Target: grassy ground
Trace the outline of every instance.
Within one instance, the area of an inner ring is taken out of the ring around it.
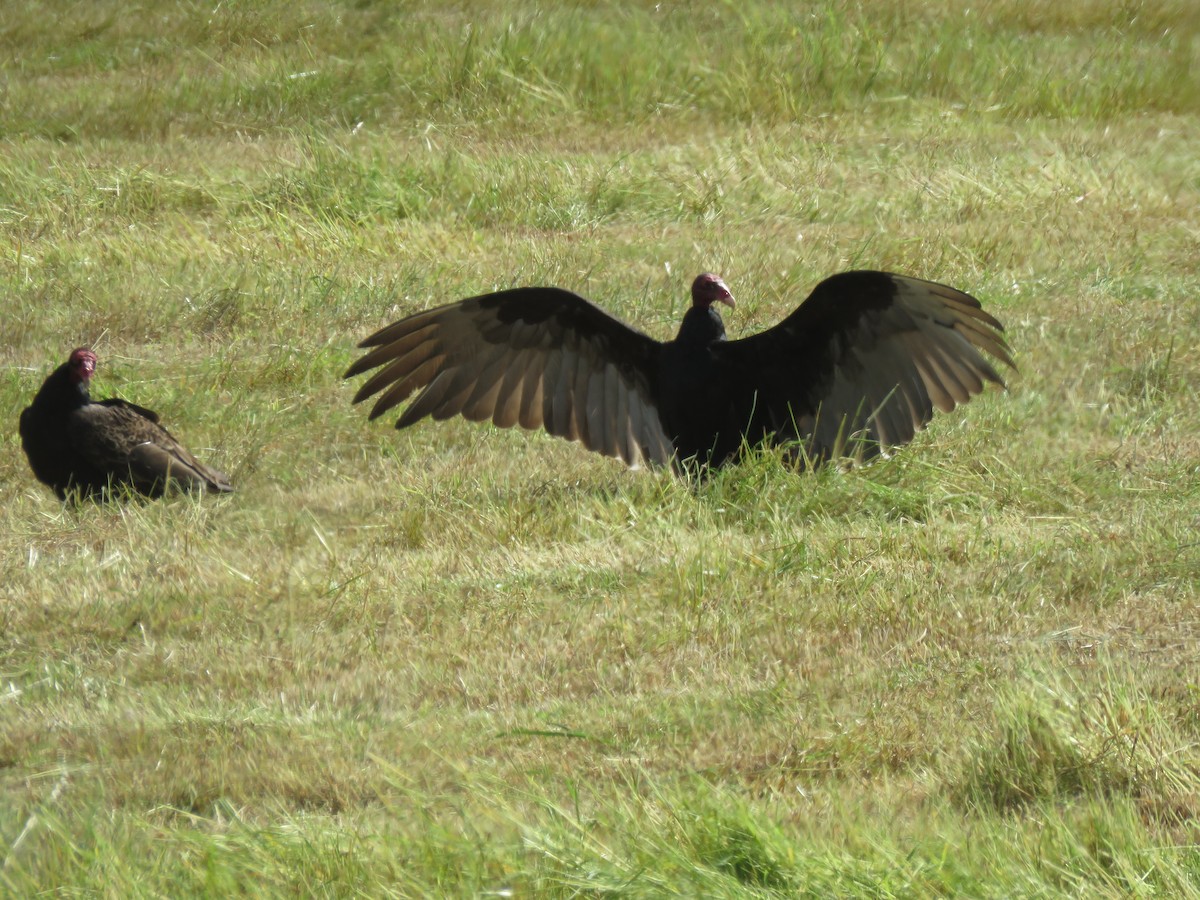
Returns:
[[[0,480],[0,893],[141,896],[317,893],[321,895],[1200,896],[1200,156],[1200,14],[1189,0],[1045,4],[1037,1],[671,4],[96,3],[10,2],[0,25],[0,403],[7,417]],[[452,422],[397,432],[348,404],[354,388],[339,381],[359,338],[403,313],[498,286],[548,282],[578,289],[660,338],[671,335],[696,271],[721,271],[740,300],[726,320],[734,335],[777,321],[823,276],[853,266],[895,269],[969,289],[1006,323],[1021,369],[1009,386],[936,421],[906,452],[855,471],[793,475],[764,455],[696,487],[656,472],[635,472],[551,438]],[[239,485],[232,498],[64,508],[27,470],[14,424],[46,373],[83,342],[102,356],[97,388],[158,409],[177,435]]]

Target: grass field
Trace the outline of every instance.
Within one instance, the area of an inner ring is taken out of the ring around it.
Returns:
[[[0,398],[7,422],[0,471],[0,894],[87,896],[285,895],[448,896],[1200,896],[1200,8],[1191,0],[787,3],[202,3],[16,2],[0,18]],[[740,303],[724,317],[734,337],[778,321],[824,276],[853,266],[901,271],[968,289],[1006,324],[1020,373],[932,426],[902,453],[865,467],[795,475],[766,453],[697,486],[656,471],[632,471],[560,440],[453,421],[398,432],[353,406],[342,376],[360,338],[402,314],[493,288],[540,282],[574,288],[661,339],[672,335],[696,272],[721,271]],[[65,507],[28,472],[15,420],[50,370],[83,343],[101,355],[95,392],[150,405],[202,459],[230,473],[239,490],[229,498]]]

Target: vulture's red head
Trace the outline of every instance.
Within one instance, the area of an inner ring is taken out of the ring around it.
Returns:
[[[709,308],[715,302],[723,303],[731,307],[735,306],[733,296],[720,276],[710,273],[701,273],[694,281],[692,287],[693,307]]]
[[[73,383],[87,385],[94,373],[97,361],[96,355],[89,348],[78,348],[72,351],[68,361],[68,369]]]

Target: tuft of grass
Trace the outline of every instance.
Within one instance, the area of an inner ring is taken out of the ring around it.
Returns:
[[[983,735],[966,760],[952,791],[959,802],[980,810],[993,809],[1002,813],[1017,812],[1036,806],[1086,798],[1101,802],[1117,797],[1149,801],[1143,813],[1175,826],[1190,820],[1197,789],[1195,750],[1191,741],[1154,698],[1128,690],[1129,680],[1109,671],[1109,681],[1096,693],[1082,693],[1059,674],[1055,683],[1031,682],[1025,691],[1000,703],[994,733]]]

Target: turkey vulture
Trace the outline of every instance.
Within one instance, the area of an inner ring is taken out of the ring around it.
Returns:
[[[982,391],[984,380],[1004,384],[981,350],[1015,368],[999,322],[971,296],[942,284],[879,271],[851,271],[826,278],[796,310],[774,327],[742,339],[729,340],[713,303],[735,304],[722,278],[704,272],[692,284],[692,302],[673,341],[660,342],[612,317],[581,296],[556,287],[526,287],[485,294],[409,316],[374,333],[359,345],[374,348],[350,366],[346,378],[383,366],[357,390],[355,404],[382,391],[369,416],[372,420],[419,392],[395,425],[402,429],[427,416],[440,420],[459,414],[469,420],[544,430],[635,466],[641,460],[688,469],[720,466],[751,445],[799,443],[802,458],[816,462],[838,456],[867,456],[908,441],[931,419],[934,407],[947,412]]]
[[[181,490],[228,492],[234,490],[225,475],[197,461],[160,423],[155,412],[115,397],[94,403],[89,396],[89,382],[95,371],[97,356],[88,348],[79,348],[47,378],[31,404],[20,415],[19,430],[26,455],[37,479],[52,487],[61,500],[72,491],[89,498],[123,486],[148,497],[160,497],[170,485]]]

